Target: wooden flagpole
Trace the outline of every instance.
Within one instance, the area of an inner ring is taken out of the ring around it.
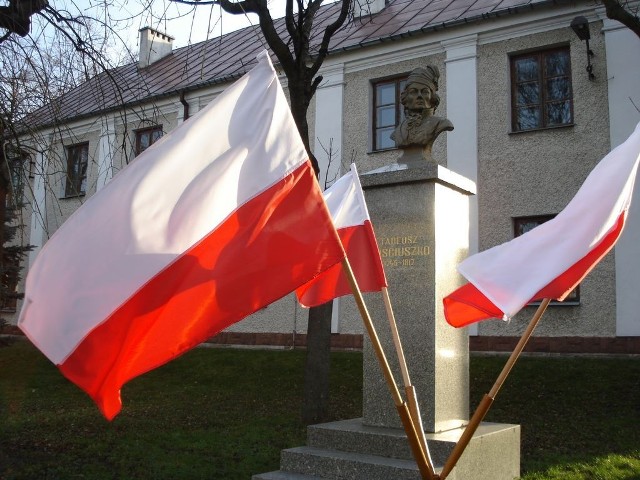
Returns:
[[[420,442],[413,420],[409,412],[406,402],[403,401],[377,334],[354,275],[353,271],[347,258],[345,257],[342,262],[343,268],[348,280],[366,329],[373,346],[376,356],[381,367],[400,417],[412,451],[420,472],[423,479],[432,480],[438,479],[435,475],[433,467],[429,462]]]
[[[542,301],[526,329],[497,379],[488,394],[485,395],[478,406],[463,433],[446,462],[439,476],[440,480],[444,480],[453,469],[473,436],[477,428],[481,423],[492,404],[496,396],[532,334],[551,300],[547,298]]]
[[[382,287],[381,292],[383,297],[389,323],[403,379],[408,406],[410,412],[422,447],[428,462],[432,471],[434,470],[433,464],[425,434],[415,388],[411,382],[405,357],[398,330],[387,287]]]

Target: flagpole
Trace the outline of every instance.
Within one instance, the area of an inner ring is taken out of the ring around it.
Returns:
[[[488,394],[485,394],[460,438],[446,462],[440,474],[440,480],[444,480],[454,467],[461,456],[476,430],[490,408],[497,394],[520,355],[551,300],[546,297],[541,303],[504,367]]]
[[[433,471],[433,464],[425,434],[415,388],[412,384],[410,378],[406,360],[399,334],[387,287],[382,287],[381,292],[383,297],[389,323],[403,379],[408,406],[410,412],[422,447],[427,458],[428,463]]]
[[[433,467],[423,449],[414,423],[406,403],[402,399],[374,326],[349,262],[346,256],[342,262],[343,269],[346,275],[371,342],[389,388],[404,428],[413,454],[423,479],[433,480],[437,479]]]

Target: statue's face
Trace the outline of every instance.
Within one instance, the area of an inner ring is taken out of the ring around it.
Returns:
[[[424,84],[412,83],[406,87],[406,94],[404,104],[405,107],[410,110],[423,110],[427,108],[431,108],[431,103],[432,93],[430,88]]]

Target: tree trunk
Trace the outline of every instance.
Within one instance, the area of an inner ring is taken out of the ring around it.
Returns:
[[[307,352],[305,364],[303,405],[302,406],[302,418],[305,425],[321,423],[327,420],[328,411],[330,356],[332,301],[310,309],[309,314],[307,334]]]
[[[628,8],[626,8],[620,0],[601,0],[606,9],[606,14],[608,18],[619,21],[633,32],[640,38],[640,18],[632,13]]]
[[[307,425],[321,423],[327,419],[328,411],[330,356],[332,301],[322,305],[310,308],[308,318],[307,341],[307,353],[305,363],[304,392],[302,410],[302,420]],[[304,82],[299,82],[289,80],[291,112],[314,170],[317,177],[320,171],[318,162],[312,151],[310,143],[308,123],[306,115],[310,99],[305,93]]]
[[[291,112],[312,165],[317,177],[320,173],[319,164],[312,150],[310,142],[307,114],[308,109],[311,98],[306,96],[304,85],[296,85],[296,82],[289,80],[290,102]],[[299,79],[297,83],[303,83]]]
[[[261,31],[267,43],[278,59],[288,81],[289,96],[291,112],[316,175],[320,174],[319,164],[313,153],[310,141],[307,114],[309,105],[322,78],[316,75],[328,52],[329,41],[333,35],[346,21],[353,0],[341,0],[341,9],[339,17],[326,27],[322,40],[312,62],[309,41],[314,19],[322,2],[318,0],[311,1],[303,8],[304,2],[298,2],[301,14],[293,18],[293,2],[289,1],[287,11],[287,31],[284,38],[280,37],[281,33],[276,30],[268,9],[267,0],[243,0],[239,1],[220,0],[216,1],[227,12],[233,14],[244,14],[251,12],[258,15]],[[303,418],[307,424],[319,422],[326,418],[329,382],[329,373],[332,302],[310,309],[307,339],[307,353],[305,371]]]

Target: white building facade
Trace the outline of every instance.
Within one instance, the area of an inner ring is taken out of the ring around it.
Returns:
[[[369,42],[337,44],[321,69],[323,79],[309,111],[312,143],[323,170],[321,180],[334,178],[354,160],[361,173],[395,162],[400,152],[384,139],[386,125],[381,113],[399,109],[398,100],[382,104],[376,92],[398,90],[411,69],[432,63],[441,73],[438,114],[451,120],[456,129],[441,136],[434,146],[434,159],[477,183],[477,196],[471,199],[470,236],[471,254],[509,240],[519,232],[558,213],[567,204],[596,163],[630,134],[640,120],[640,39],[625,27],[607,18],[603,8],[592,2],[523,2],[520,8],[504,6],[497,0],[492,11],[480,15],[468,10],[453,21],[427,22],[421,31],[369,37]],[[88,113],[66,120],[63,129],[48,126],[37,139],[44,153],[37,158],[29,223],[30,243],[36,246],[29,263],[46,240],[83,201],[100,189],[148,142],[169,131],[202,108],[229,83],[204,81],[119,108]],[[640,354],[640,311],[634,304],[640,285],[640,192],[636,193],[624,234],[616,247],[581,284],[575,295],[563,304],[552,304],[536,333],[534,348],[549,351],[615,351]],[[303,344],[308,314],[290,296],[232,327],[217,339],[221,342],[296,345]],[[527,307],[509,324],[493,320],[470,327],[472,349],[509,349],[531,316],[534,307]],[[336,346],[359,347],[363,330],[360,322],[340,316],[347,298],[335,302],[333,325]],[[560,58],[565,68],[555,76],[542,76],[535,97],[521,108],[519,95],[528,88],[516,74],[520,65],[541,69]],[[70,154],[86,155],[86,174],[80,192],[68,190]],[[589,22],[591,54],[568,25],[579,15]],[[361,21],[385,27],[384,16],[397,2],[391,1],[379,12]],[[538,116],[551,102],[560,109],[552,126]],[[171,68],[171,56],[178,58],[178,51],[167,55],[146,68]],[[431,4],[431,0],[413,0],[413,8]],[[593,77],[585,69],[590,61]],[[553,82],[564,85],[553,91]]]

